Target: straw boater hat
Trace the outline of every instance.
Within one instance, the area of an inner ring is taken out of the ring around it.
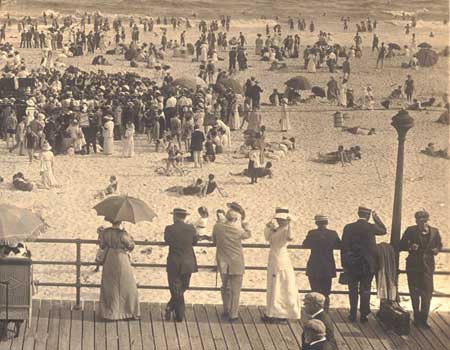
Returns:
[[[328,222],[328,217],[324,215],[318,214],[319,215],[315,215],[314,219],[316,223],[327,222]]]
[[[186,216],[191,214],[186,210],[182,208],[174,208],[172,212],[171,213],[171,214],[178,215],[182,215]]]

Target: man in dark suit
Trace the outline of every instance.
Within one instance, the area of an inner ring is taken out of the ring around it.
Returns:
[[[331,350],[335,349],[325,337],[325,326],[322,321],[316,319],[312,319],[307,322],[303,327],[303,333],[302,337],[304,337],[307,345],[307,348],[302,347],[302,349],[315,350]]]
[[[328,221],[328,217],[321,215],[315,215],[315,222],[318,228],[314,230],[309,231],[302,245],[306,248],[312,249],[307,265],[306,274],[308,277],[312,292],[322,293],[325,297],[325,302],[324,309],[328,310],[330,301],[329,296],[331,292],[332,278],[336,277],[336,267],[333,253],[333,249],[340,248],[341,242],[337,232],[332,230],[327,229]]]
[[[441,237],[438,230],[428,225],[429,215],[425,210],[415,212],[416,225],[408,227],[404,233],[399,245],[400,250],[410,251],[406,261],[406,269],[409,289],[414,315],[414,325],[426,328],[430,328],[427,322],[433,290],[433,276],[435,268],[435,260],[434,256],[438,254],[442,247]]]
[[[358,307],[358,290],[360,298],[360,318],[361,322],[367,322],[367,317],[370,313],[370,296],[372,280],[378,268],[376,241],[375,236],[386,234],[386,228],[377,214],[369,209],[359,206],[358,213],[359,218],[356,222],[345,225],[342,238],[341,262],[344,269],[348,274],[349,284],[350,313],[349,318],[350,321],[355,321]],[[368,222],[372,214],[374,224]]]
[[[173,312],[175,313],[175,321],[182,322],[184,317],[185,308],[184,293],[189,287],[190,280],[192,272],[197,272],[197,263],[195,254],[192,246],[197,244],[197,238],[196,231],[193,225],[184,223],[186,218],[189,213],[184,209],[176,208],[172,211],[174,224],[170,225],[165,228],[164,237],[165,242],[169,245],[169,253],[167,259],[167,270],[168,280],[171,298],[166,307],[165,316],[166,320],[169,320]]]
[[[303,303],[302,322],[305,317],[308,321],[311,320],[320,320],[325,327],[325,338],[329,343],[332,349],[337,349],[337,345],[336,340],[334,334],[334,326],[332,321],[326,310],[324,310],[325,296],[319,293],[314,292],[306,294]],[[311,348],[305,338],[305,334],[303,332],[302,337],[302,350],[310,350]]]

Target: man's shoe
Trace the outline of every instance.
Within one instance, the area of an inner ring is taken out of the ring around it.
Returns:
[[[231,323],[235,323],[239,322],[239,318],[238,317],[234,318],[231,318],[230,316],[229,321]]]
[[[366,323],[368,320],[368,316],[361,316],[360,319],[361,324],[362,323]]]
[[[221,315],[221,319],[225,320],[229,319],[229,313],[227,312],[222,312]]]
[[[348,320],[351,322],[356,322],[356,316],[351,314],[348,316]]]
[[[427,321],[423,321],[421,325],[422,328],[425,329],[431,329],[431,327],[428,323]]]

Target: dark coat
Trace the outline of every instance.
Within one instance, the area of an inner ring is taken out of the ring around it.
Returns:
[[[334,334],[334,325],[329,315],[326,311],[323,311],[317,315],[313,318],[319,320],[323,322],[326,328],[326,339],[329,347],[323,348],[326,349],[337,349],[337,345],[336,340]],[[304,335],[302,333],[302,350],[321,349],[323,349],[319,347],[317,348],[313,345],[312,347],[305,343]]]
[[[200,130],[196,130],[192,133],[191,138],[191,150],[194,151],[202,151],[203,149],[203,142],[205,141],[205,137],[203,132]]]
[[[349,224],[344,227],[342,238],[342,247],[341,258],[342,266],[351,274],[354,272],[353,267],[349,260],[350,255],[361,258],[367,263],[368,273],[375,273],[378,268],[378,258],[375,235],[382,235],[386,234],[386,227],[380,221],[375,224],[370,223],[364,219],[360,219],[355,222]]]
[[[431,250],[437,248],[438,250],[442,249],[442,243],[439,231],[433,227],[429,227],[430,231],[430,237],[428,243],[426,243],[417,225],[415,225],[407,228],[403,235],[398,247],[401,250],[409,251],[409,254],[406,260],[406,270],[409,272],[421,272],[434,273],[435,267],[435,260],[433,251]],[[420,247],[415,251],[409,250],[412,244],[416,244]]]
[[[330,342],[326,340],[327,341],[320,342],[313,345],[309,347],[309,350],[333,350],[337,348],[335,346],[334,348]]]
[[[311,253],[307,264],[306,275],[316,277],[336,277],[336,267],[333,253],[333,249],[341,247],[341,241],[336,231],[325,229],[316,229],[308,232],[308,233],[302,244],[306,248],[311,249]]]
[[[197,263],[195,254],[192,246],[197,244],[197,235],[194,226],[183,222],[178,222],[166,227],[164,234],[164,240],[169,246],[169,253],[167,259],[167,272],[175,272],[182,274],[197,272]]]

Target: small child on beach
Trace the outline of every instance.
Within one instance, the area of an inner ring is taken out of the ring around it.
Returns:
[[[115,175],[111,175],[109,180],[110,182],[106,189],[101,191],[96,194],[94,198],[97,199],[102,199],[106,197],[107,196],[117,193],[118,189],[118,181],[116,176]]]
[[[207,235],[207,230],[209,215],[207,208],[203,206],[202,206],[198,208],[199,219],[197,221],[194,226],[197,232],[198,241],[199,240],[211,240],[210,236]]]

